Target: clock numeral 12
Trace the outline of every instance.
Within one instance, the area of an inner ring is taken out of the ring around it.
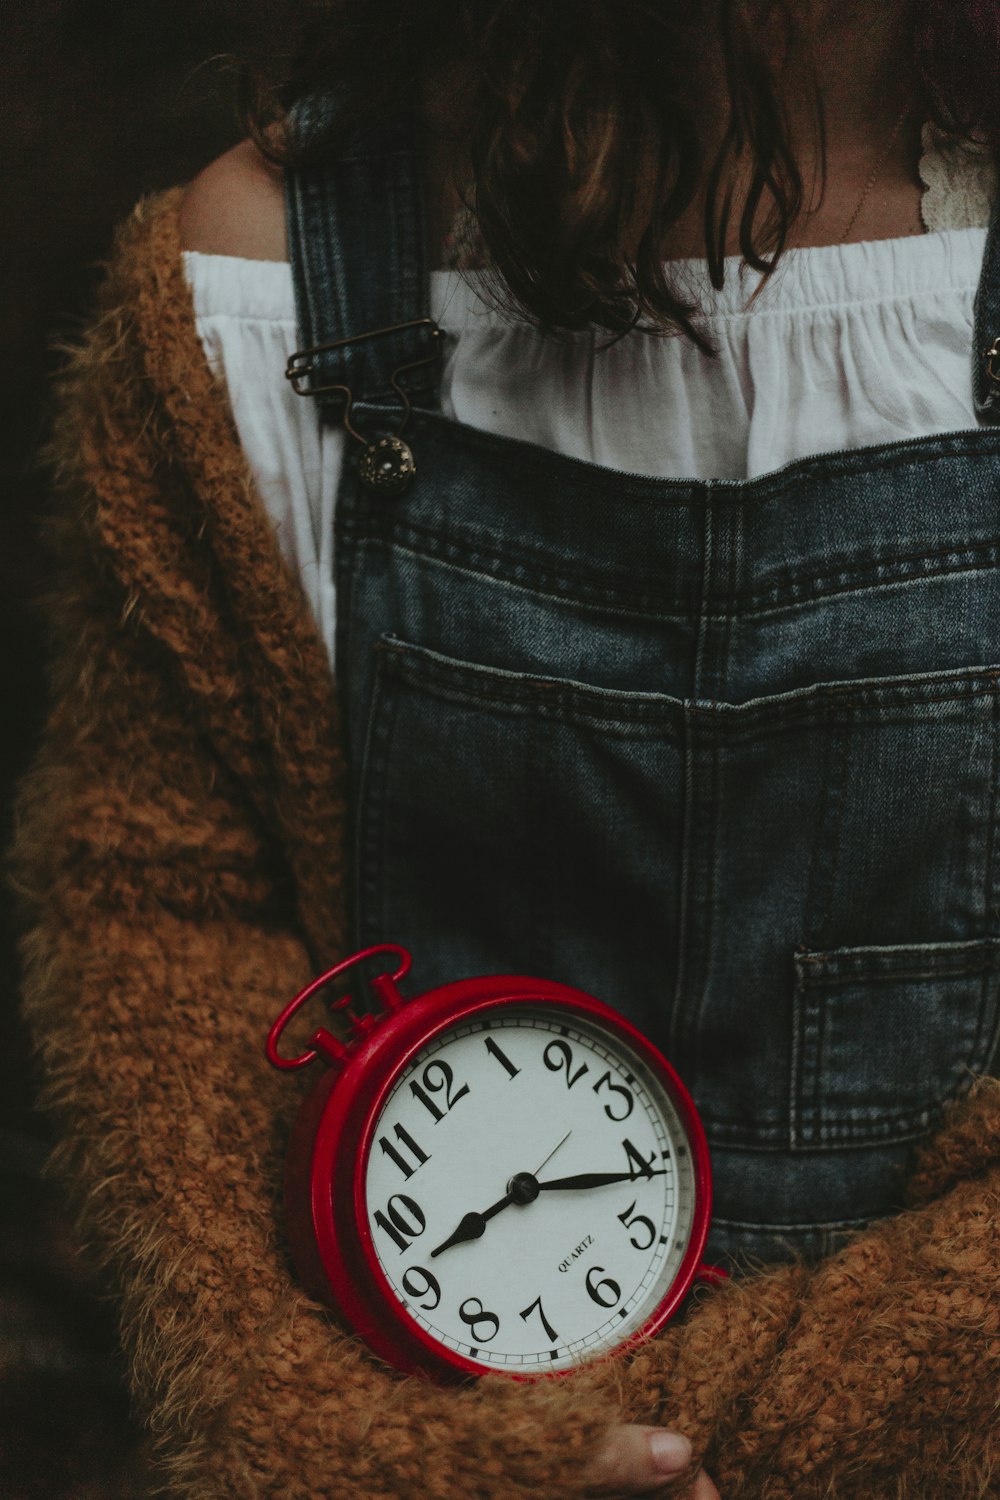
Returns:
[[[398,1140],[403,1143],[416,1159],[418,1167],[412,1167],[393,1144],[384,1135],[379,1138],[379,1144],[383,1152],[390,1157],[408,1179],[413,1176],[416,1170],[430,1159],[429,1154],[423,1151],[404,1126],[396,1123],[394,1130]]]
[[[471,1091],[467,1083],[453,1093],[454,1077],[453,1068],[444,1060],[435,1060],[424,1066],[422,1074],[422,1085],[412,1081],[409,1086],[411,1091],[429,1111],[437,1124],[450,1111],[459,1100]],[[445,1102],[444,1111],[430,1096],[428,1090],[432,1093],[444,1092]]]

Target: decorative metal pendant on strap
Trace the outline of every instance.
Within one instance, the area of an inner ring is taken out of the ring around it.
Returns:
[[[415,477],[416,467],[412,451],[407,443],[397,436],[385,436],[365,444],[359,463],[359,477],[362,483],[374,491],[390,496],[395,496],[404,492]]]
[[[409,393],[399,382],[399,377],[427,367],[440,357],[443,335],[437,324],[430,318],[423,318],[357,335],[296,352],[290,357],[285,374],[297,394],[329,400],[334,394],[342,398],[344,405],[342,418],[346,431],[360,444],[359,479],[368,488],[388,498],[403,494],[417,474],[413,451],[400,435],[408,423],[412,405]],[[320,356],[371,339],[378,339],[391,334],[418,330],[429,336],[431,347],[430,355],[397,367],[389,377],[389,383],[403,406],[398,432],[373,438],[366,437],[351,423],[355,397],[349,386],[339,381],[312,384],[320,368]]]

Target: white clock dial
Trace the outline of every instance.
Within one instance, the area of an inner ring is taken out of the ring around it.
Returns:
[[[436,1342],[485,1367],[530,1372],[567,1367],[619,1344],[648,1320],[674,1281],[690,1239],[695,1213],[695,1177],[688,1139],[666,1088],[625,1041],[596,1023],[549,1006],[500,1006],[488,1016],[449,1028],[419,1053],[396,1080],[376,1123],[365,1169],[368,1222],[378,1259],[390,1286],[408,1312]]]

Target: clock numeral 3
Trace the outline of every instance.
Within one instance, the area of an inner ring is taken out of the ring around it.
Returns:
[[[567,1087],[571,1088],[590,1068],[586,1063],[580,1065],[574,1073],[572,1069],[573,1055],[571,1047],[565,1041],[557,1039],[549,1042],[543,1053],[543,1060],[547,1068],[554,1072],[565,1071]]]
[[[525,1320],[537,1309],[543,1327],[551,1343],[558,1343],[559,1336],[546,1317],[542,1305],[540,1295],[531,1305],[520,1313],[520,1317]]]
[[[603,1273],[605,1267],[595,1266],[587,1273],[586,1286],[588,1293],[593,1301],[603,1308],[611,1308],[617,1305],[621,1299],[621,1290],[619,1284],[610,1278],[606,1278],[594,1284],[593,1278]]]
[[[454,1072],[450,1065],[442,1060],[434,1060],[425,1066],[422,1073],[423,1086],[414,1082],[410,1082],[410,1090],[425,1106],[432,1115],[436,1123],[443,1119],[445,1114],[450,1111],[459,1100],[470,1092],[469,1084],[465,1084],[453,1093],[454,1081]],[[444,1111],[430,1096],[428,1090],[432,1093],[444,1093],[445,1103]]]
[[[376,1211],[373,1217],[378,1225],[392,1238],[402,1253],[409,1249],[407,1239],[416,1238],[424,1232],[426,1221],[422,1210],[413,1198],[403,1194],[396,1194],[389,1198],[387,1205],[387,1214],[380,1210]]]
[[[593,1092],[598,1093],[605,1084],[614,1092],[621,1095],[625,1103],[624,1113],[614,1113],[610,1104],[605,1104],[604,1111],[608,1118],[614,1121],[619,1122],[628,1118],[632,1112],[634,1105],[634,1099],[631,1091],[622,1085],[611,1082],[611,1074],[608,1070],[593,1087]]]
[[[435,1300],[419,1303],[420,1307],[424,1310],[435,1310],[441,1301],[441,1289],[439,1283],[432,1273],[420,1266],[413,1266],[407,1270],[402,1280],[403,1287],[413,1298],[419,1298],[432,1293]],[[418,1284],[418,1278],[423,1278],[423,1285]]]
[[[402,1171],[407,1179],[413,1176],[416,1170],[430,1159],[429,1154],[423,1151],[406,1129],[400,1124],[395,1124],[394,1131],[397,1139],[404,1144],[417,1161],[417,1167],[412,1167],[405,1159],[397,1148],[384,1135],[379,1138],[379,1144],[382,1150]]]
[[[463,1322],[470,1327],[473,1339],[477,1345],[489,1342],[497,1335],[500,1325],[499,1319],[495,1313],[485,1310],[482,1301],[475,1297],[469,1297],[460,1305],[459,1314]]]
[[[637,1204],[633,1202],[625,1211],[617,1216],[620,1221],[627,1229],[637,1225],[643,1225],[648,1229],[649,1237],[643,1243],[636,1239],[634,1232],[630,1237],[630,1242],[636,1249],[644,1251],[651,1247],[656,1237],[656,1229],[654,1224],[646,1215],[633,1215]]]

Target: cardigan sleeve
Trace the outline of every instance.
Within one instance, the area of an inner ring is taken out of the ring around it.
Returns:
[[[490,1375],[471,1387],[445,1390],[389,1370],[297,1288],[279,1230],[283,1140],[295,1100],[261,1061],[262,1036],[278,1007],[311,972],[292,875],[260,786],[218,754],[165,635],[149,628],[141,567],[127,585],[111,564],[98,517],[110,491],[185,496],[170,423],[142,366],[132,319],[110,299],[78,363],[58,423],[60,580],[54,601],[53,704],[40,752],[20,796],[14,866],[24,919],[25,1002],[60,1128],[59,1166],[78,1196],[84,1228],[115,1281],[136,1400],[154,1435],[170,1492],[197,1500],[352,1497],[362,1500],[542,1500],[574,1500],[588,1494],[588,1464],[610,1421],[661,1421],[688,1433],[726,1500],[909,1500],[987,1495],[996,1461],[1000,1378],[1000,1105],[997,1086],[984,1082],[925,1153],[908,1213],[872,1227],[820,1267],[781,1266],[709,1294],[691,1315],[637,1354],[529,1385]],[[193,494],[188,521],[169,535],[181,555],[196,547],[203,526]],[[179,586],[172,606],[190,611],[198,598]]]
[[[179,671],[166,628],[150,628],[154,569],[170,572],[169,623],[203,607],[192,579],[220,592],[209,563],[196,562],[206,526],[130,311],[120,300],[129,277],[113,266],[100,315],[66,379],[54,430],[58,512],[52,531],[57,572],[50,608],[53,638],[51,707],[40,750],[20,792],[12,870],[21,905],[25,1012],[42,1061],[46,1103],[58,1121],[57,1166],[80,1204],[82,1228],[113,1279],[136,1404],[152,1432],[171,1493],[188,1497],[448,1497],[580,1496],[586,1489],[588,1459],[622,1407],[617,1374],[610,1366],[527,1387],[497,1376],[460,1391],[392,1372],[298,1288],[280,1231],[282,1160],[295,1091],[263,1061],[267,1024],[311,972],[295,875],[282,852],[281,812],[268,806],[266,773],[242,775],[219,752],[192,684],[204,663]],[[108,542],[108,513],[134,517],[137,496],[148,506],[148,538],[131,539],[132,575],[125,581]],[[223,719],[245,711],[224,683],[215,709]]]
[[[154,1435],[174,1493],[188,1497],[373,1497],[581,1495],[587,1454],[618,1407],[600,1380],[530,1392],[500,1384],[458,1394],[394,1376],[297,1289],[279,1234],[285,1102],[260,1059],[265,1020],[308,975],[308,960],[259,838],[155,674],[93,623],[80,642],[89,655],[84,681],[55,705],[43,752],[21,796],[18,879],[29,916],[24,943],[26,1009],[45,1064],[47,1100],[60,1120],[59,1170],[81,1201],[84,1232],[114,1274],[135,1398]]]
[[[857,1234],[841,1251],[810,1269],[790,1266],[759,1274],[712,1295],[689,1322],[639,1353],[630,1371],[634,1395],[643,1389],[645,1406],[658,1389],[660,1419],[688,1433],[725,1500],[928,1500],[932,1496],[998,1496],[997,1465],[1000,1454],[1000,1082],[982,1078],[924,1150],[909,1186],[910,1208]]]

